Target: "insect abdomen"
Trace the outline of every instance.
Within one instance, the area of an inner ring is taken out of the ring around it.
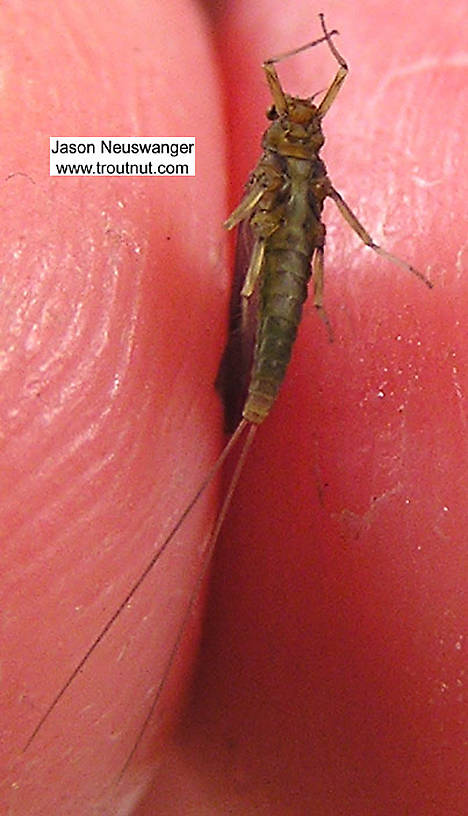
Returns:
[[[266,254],[260,297],[261,298],[260,313],[253,368],[243,415],[247,421],[258,424],[265,418],[276,398],[287,369],[301,316],[303,304],[307,296],[307,284],[310,277],[310,259],[293,250],[277,250]]]

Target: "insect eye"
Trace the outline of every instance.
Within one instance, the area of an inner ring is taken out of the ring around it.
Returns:
[[[267,110],[266,115],[266,117],[270,120],[275,121],[278,117],[278,113],[274,104]]]

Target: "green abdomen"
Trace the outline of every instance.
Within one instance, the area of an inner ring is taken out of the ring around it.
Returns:
[[[307,296],[307,284],[311,275],[310,258],[294,250],[276,249],[266,254],[260,297],[260,310],[253,368],[243,415],[249,422],[258,424],[266,417],[279,391],[287,369],[302,313],[303,304]]]

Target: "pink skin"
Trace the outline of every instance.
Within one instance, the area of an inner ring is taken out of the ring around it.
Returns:
[[[198,550],[214,514],[216,495],[209,492],[159,567],[71,687],[26,752],[20,753],[42,713],[175,521],[221,447],[221,410],[212,386],[224,334],[228,276],[222,221],[227,207],[223,192],[225,137],[220,116],[221,100],[211,45],[198,8],[187,2],[170,3],[165,10],[122,1],[98,11],[99,4],[42,3],[40,14],[9,12],[9,30],[2,44],[4,109],[2,125],[2,287],[1,489],[3,654],[1,811],[21,814],[130,813],[153,769],[147,763],[165,745],[167,727],[183,691],[194,645],[189,640],[144,744],[119,788],[114,787],[162,674],[199,566]],[[190,179],[48,178],[48,136],[129,135],[194,135],[198,138],[197,177]],[[199,77],[199,94],[192,83],[195,67]]]
[[[336,42],[350,62],[351,73],[323,128],[328,138],[324,154],[332,180],[377,239],[434,278],[433,291],[360,245],[331,202],[327,207],[326,306],[336,337],[331,345],[309,302],[288,375],[275,409],[258,433],[219,545],[204,642],[192,707],[141,814],[162,813],[374,816],[459,814],[466,807],[466,706],[463,702],[466,616],[466,428],[463,410],[463,297],[467,285],[461,274],[464,239],[461,152],[464,129],[459,68],[461,4],[442,17],[439,3],[423,4],[343,4],[324,7],[329,24],[342,32]],[[244,178],[257,161],[261,114],[269,100],[259,65],[263,58],[318,36],[309,3],[268,3],[238,5],[224,21],[221,38],[232,120],[233,205],[238,200]],[[337,68],[325,46],[278,66],[286,88],[305,95],[325,87]]]
[[[4,643],[2,712],[7,718],[1,805],[15,814],[295,813],[456,814],[463,810],[462,707],[464,528],[461,378],[461,204],[456,133],[461,130],[457,19],[440,17],[437,3],[383,11],[323,8],[353,71],[325,125],[329,174],[377,240],[431,273],[438,287],[432,291],[362,248],[330,204],[327,208],[326,306],[336,334],[333,346],[308,305],[287,381],[274,411],[258,436],[222,537],[195,700],[175,743],[166,736],[186,684],[194,640],[183,650],[159,711],[120,787],[114,785],[165,665],[198,567],[199,548],[213,516],[214,495],[207,495],[128,612],[104,641],[26,753],[19,752],[48,703],[178,515],[216,454],[221,414],[211,387],[222,342],[227,279],[220,224],[227,211],[222,195],[224,133],[212,51],[196,9],[180,1],[155,10],[121,2],[104,15],[92,5],[49,6],[39,17],[12,18],[8,46],[6,138],[2,142],[3,179],[17,172],[2,187],[3,248],[7,285],[2,293],[2,433],[2,526]],[[232,205],[257,158],[263,108],[269,103],[259,66],[263,57],[318,35],[309,4],[297,2],[289,15],[270,2],[236,7],[219,30],[231,117]],[[131,135],[197,135],[197,179],[48,179],[46,157],[48,135]],[[325,87],[336,67],[322,46],[279,67],[286,87],[304,95]],[[153,772],[155,756],[162,762],[156,785],[138,809],[136,803]]]

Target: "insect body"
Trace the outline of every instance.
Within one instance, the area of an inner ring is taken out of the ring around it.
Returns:
[[[228,230],[243,221],[239,241],[250,240],[242,234],[249,230],[253,239],[253,247],[241,294],[239,335],[230,341],[237,346],[242,345],[242,336],[248,344],[251,340],[249,301],[253,298],[256,317],[255,348],[246,398],[242,408],[242,417],[249,423],[260,424],[268,414],[281,386],[290,357],[307,293],[307,286],[312,275],[314,290],[314,302],[331,335],[330,325],[323,307],[323,262],[326,229],[320,219],[325,198],[331,197],[349,224],[366,244],[379,254],[413,272],[431,287],[431,283],[412,267],[379,247],[373,240],[332,185],[319,153],[324,143],[322,121],[335,99],[348,72],[347,64],[334,45],[332,37],[337,31],[327,32],[322,13],[320,17],[324,37],[300,48],[265,62],[263,66],[273,99],[273,106],[267,114],[273,121],[263,137],[263,154],[252,175],[244,198],[225,223]],[[311,100],[290,96],[283,91],[274,63],[325,40],[339,65],[335,78],[318,107]],[[239,421],[232,404],[232,395],[226,370],[235,356],[228,343],[217,384],[225,400],[227,416],[226,425],[228,430],[233,431]],[[240,351],[244,364],[250,365],[249,352]],[[258,299],[253,297],[258,288]]]
[[[377,253],[419,277],[429,288],[433,285],[416,269],[377,245],[333,186],[319,153],[324,143],[322,121],[337,96],[348,71],[346,63],[335,47],[332,38],[337,32],[327,32],[323,15],[319,15],[324,36],[313,42],[265,62],[263,66],[273,99],[273,106],[267,115],[273,121],[263,137],[263,154],[250,179],[244,198],[225,223],[228,230],[239,224],[237,259],[245,275],[233,302],[230,337],[216,383],[225,401],[227,427],[233,436],[172,530],[75,668],[42,717],[29,740],[30,744],[86,662],[160,558],[203,491],[248,426],[248,434],[214,529],[205,546],[200,574],[189,599],[185,616],[170,654],[159,686],[126,765],[130,761],[164,687],[209,563],[212,550],[226,513],[256,429],[267,416],[277,396],[287,368],[311,277],[314,288],[314,303],[331,334],[331,330],[323,305],[323,268],[325,228],[320,219],[326,196],[334,200],[344,218],[365,244]],[[275,63],[325,41],[339,66],[332,83],[317,107],[310,99],[295,98],[284,92],[275,69]],[[234,363],[240,371],[241,388],[237,388],[230,375]]]

